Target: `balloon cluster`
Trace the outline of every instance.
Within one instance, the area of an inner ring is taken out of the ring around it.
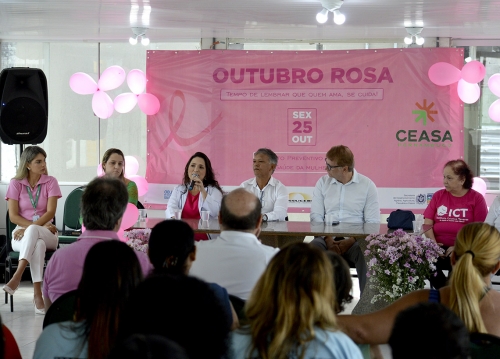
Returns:
[[[489,78],[488,82],[488,86],[491,91],[495,96],[500,97],[500,73],[496,73]],[[488,114],[491,119],[496,122],[500,122],[500,99],[498,99],[492,103],[489,108]]]
[[[138,69],[131,70],[126,77],[125,70],[119,66],[111,66],[102,73],[97,83],[92,77],[85,73],[81,72],[77,72],[70,77],[69,84],[72,90],[78,94],[85,95],[93,94],[92,109],[96,116],[103,119],[109,118],[115,110],[120,113],[126,113],[131,111],[137,103],[141,111],[148,115],[154,115],[160,110],[160,103],[157,97],[148,93],[143,93],[146,87],[147,80],[144,72]],[[116,89],[126,80],[131,92],[123,93],[117,96],[114,101],[111,98],[105,91]]]
[[[465,64],[461,70],[450,64],[445,62],[439,62],[434,64],[429,68],[428,75],[429,79],[435,84],[439,86],[447,86],[452,84],[458,82],[457,90],[459,98],[465,103],[471,104],[477,101],[480,96],[480,89],[478,83],[483,80],[486,72],[484,65],[478,61],[470,61],[469,63]]]

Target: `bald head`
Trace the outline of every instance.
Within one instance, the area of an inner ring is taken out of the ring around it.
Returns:
[[[253,194],[242,188],[238,188],[223,197],[221,205],[220,216],[219,215],[220,221],[221,229],[226,230],[251,231],[260,227],[261,209],[261,204],[258,198]]]

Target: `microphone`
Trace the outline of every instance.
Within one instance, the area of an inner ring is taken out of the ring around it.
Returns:
[[[188,190],[193,190],[194,187],[196,183],[194,180],[195,179],[193,179],[190,184],[188,188]],[[199,175],[195,173],[191,176],[194,178],[195,177],[199,177]]]

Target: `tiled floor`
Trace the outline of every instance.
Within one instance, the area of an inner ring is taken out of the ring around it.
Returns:
[[[33,287],[31,281],[23,281],[14,296],[14,312],[10,312],[10,303],[5,305],[4,294],[1,290],[1,299],[0,312],[3,322],[12,332],[19,346],[23,359],[28,359],[32,358],[36,341],[42,331],[44,315],[35,315],[33,304]]]

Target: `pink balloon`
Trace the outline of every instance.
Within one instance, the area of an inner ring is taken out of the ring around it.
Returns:
[[[130,89],[134,94],[138,94],[143,93],[146,87],[146,83],[147,81],[144,72],[138,69],[133,69],[128,73],[127,78],[127,83]]]
[[[123,230],[127,229],[131,227],[137,222],[139,214],[139,211],[136,206],[128,202],[126,210],[122,218],[122,222],[119,230]]]
[[[473,178],[473,182],[472,189],[473,189],[484,196],[485,196],[487,188],[486,182],[481,178],[479,177],[475,177]]]
[[[93,78],[87,74],[82,72],[77,72],[70,77],[69,83],[70,87],[75,93],[83,95],[94,94],[97,90],[97,84]]]
[[[443,62],[439,62],[434,64],[429,68],[428,72],[428,76],[431,81],[435,84],[439,86],[446,86],[456,82],[460,80],[461,76],[461,71],[457,68],[449,63]]]
[[[470,61],[462,67],[461,75],[462,79],[467,82],[474,84],[479,82],[483,80],[486,72],[484,65],[478,61]]]
[[[157,97],[151,94],[147,93],[143,93],[143,94],[138,95],[138,105],[142,112],[143,112],[148,115],[153,115],[155,114],[159,111],[160,107],[160,103]]]
[[[102,167],[102,163],[99,163],[99,164],[97,168],[97,176],[100,177],[104,176],[104,174],[105,174],[103,169]]]
[[[500,99],[498,99],[492,103],[489,108],[488,112],[489,116],[492,120],[496,122],[500,122]]]
[[[92,108],[95,114],[100,118],[105,119],[109,118],[112,114],[114,109],[113,102],[108,94],[102,91],[98,90],[93,96],[92,103]]]
[[[122,93],[115,98],[114,103],[114,108],[117,112],[122,113],[127,113],[131,111],[135,106],[137,103],[137,97],[138,96],[133,93]]]
[[[108,68],[102,73],[100,79],[99,77],[98,86],[101,91],[105,91],[112,90],[120,86],[124,82],[126,75],[124,69],[119,66],[114,65]]]
[[[86,230],[86,228],[82,222],[81,227],[81,233],[85,232]]]
[[[457,91],[460,98],[464,103],[470,104],[474,103],[479,99],[480,95],[480,89],[478,84],[472,84],[467,82],[462,79],[460,79],[458,83]]]
[[[130,180],[135,182],[138,188],[138,195],[141,196],[142,196],[147,193],[149,186],[148,182],[147,181],[144,177],[136,175],[133,175],[128,177]]]
[[[496,73],[491,76],[488,81],[488,86],[492,93],[496,95],[498,97],[500,97],[500,73]]]
[[[135,157],[131,156],[125,156],[125,175],[128,179],[129,176],[136,175],[138,171],[139,167],[139,163],[137,159]]]

